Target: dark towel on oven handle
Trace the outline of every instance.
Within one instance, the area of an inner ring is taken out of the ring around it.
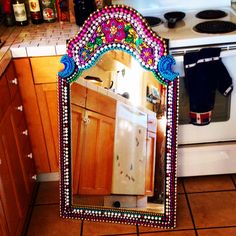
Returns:
[[[215,94],[216,88],[223,96],[228,96],[232,91],[233,87],[232,83],[232,79],[224,65],[220,57],[221,48],[204,48],[197,52],[186,53],[184,56],[185,84],[187,90],[189,95],[190,109],[190,119],[192,124],[199,125],[205,125],[210,123],[211,119],[211,114],[214,107],[215,99]]]

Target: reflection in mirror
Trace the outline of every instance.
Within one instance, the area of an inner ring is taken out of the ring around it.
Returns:
[[[123,51],[114,50],[106,53],[99,59],[96,65],[84,71],[78,80],[71,84],[72,142],[72,185],[73,205],[80,206],[98,206],[104,208],[124,208],[159,213],[164,213],[166,136],[167,87],[159,82],[151,72],[143,69],[135,59]]]

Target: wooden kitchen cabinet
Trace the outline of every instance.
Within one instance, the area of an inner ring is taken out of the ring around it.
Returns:
[[[32,151],[34,158],[37,174],[42,173],[47,173],[55,171],[58,171],[58,163],[56,155],[56,144],[54,142],[53,134],[58,133],[58,128],[57,126],[53,132],[52,129],[58,124],[57,119],[53,120],[57,113],[57,106],[52,109],[51,104],[55,104],[57,102],[56,89],[56,75],[54,75],[54,79],[52,84],[54,91],[52,91],[52,88],[48,88],[42,80],[45,76],[39,77],[38,84],[35,83],[33,75],[32,66],[36,72],[36,63],[38,62],[34,60],[34,68],[29,58],[22,58],[20,59],[14,59],[14,63],[16,70],[17,76],[19,80],[19,87],[20,89],[27,121],[29,133],[29,137],[31,142],[32,147]],[[39,67],[43,65],[39,63],[37,68],[39,72],[44,73],[45,67]],[[48,107],[48,94],[52,95],[51,99],[53,100]],[[55,116],[51,116],[48,112],[49,110],[55,114]],[[44,132],[46,129],[47,138]],[[42,63],[42,58],[38,61]],[[51,71],[51,67],[50,70],[48,68],[47,71]],[[53,75],[49,78],[52,79]],[[36,87],[37,84],[40,87]],[[59,141],[57,139],[56,143]],[[46,112],[47,114],[43,113]]]
[[[109,117],[93,112],[89,111],[85,111],[85,124],[82,152],[79,186],[79,194],[107,195],[111,193],[111,183],[112,169],[113,157],[114,135],[115,120]]]
[[[87,96],[86,106],[82,107],[77,104],[86,104],[82,102],[84,97],[83,91],[79,99],[78,94],[74,100],[73,93],[78,85],[72,90],[72,138],[72,150],[73,162],[72,166],[73,178],[73,194],[88,195],[107,195],[111,193],[111,181],[112,173],[113,151],[114,143],[115,121],[113,117],[115,113],[115,106],[113,111],[109,108],[114,106],[114,99],[107,99],[106,103],[108,104],[109,109],[100,110],[101,106],[98,101],[103,101],[103,95],[89,89],[87,89]],[[90,110],[92,102],[87,102],[95,99],[95,93],[97,103],[95,111]]]
[[[3,95],[8,96],[4,98],[8,105],[7,107],[1,103],[0,105],[2,113],[0,119],[0,208],[2,209],[0,214],[1,230],[4,235],[21,235],[21,233],[31,199],[35,181],[31,178],[35,173],[34,163],[32,159],[33,157],[30,144],[28,137],[28,131],[24,115],[24,109],[18,87],[18,80],[15,74],[14,66],[11,62],[0,79],[0,83],[1,91],[5,91]]]
[[[57,91],[57,87],[56,83],[46,83],[44,84],[36,84],[35,87],[36,96],[37,98],[40,115],[43,130],[44,134],[45,143],[47,151],[49,165],[50,167],[50,172],[57,172],[59,167],[59,154],[58,139],[59,141],[58,132],[58,111],[57,106],[58,108]]]

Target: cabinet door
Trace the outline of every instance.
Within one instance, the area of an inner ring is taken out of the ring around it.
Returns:
[[[26,193],[26,189],[25,187],[23,174],[18,153],[12,121],[10,114],[10,110],[7,111],[9,111],[2,122],[2,127],[0,135],[3,146],[4,151],[5,153],[5,157],[7,161],[10,174],[12,180],[12,184],[14,187],[15,194],[17,197],[17,203],[20,214],[22,217],[25,215],[27,208],[29,200],[29,199]]]
[[[115,120],[111,118],[107,117],[91,111],[86,111],[84,119],[85,131],[83,141],[81,164],[80,172],[79,189],[79,194],[90,194],[105,195],[111,193],[111,187],[112,165],[113,157],[114,135]]]
[[[9,233],[8,235],[15,235],[21,220],[22,212],[19,200],[17,196],[18,192],[18,189],[14,181],[18,182],[17,179],[21,177],[16,175],[16,179],[14,179],[15,175],[9,167],[9,160],[10,160],[9,156],[16,155],[16,152],[13,151],[14,147],[14,141],[12,144],[9,151],[9,145],[6,137],[6,131],[11,133],[11,129],[5,129],[2,124],[2,128],[0,125],[0,155],[1,159],[0,166],[0,188],[1,204],[1,208],[3,208],[0,212],[3,223],[5,224],[7,222]],[[6,231],[6,227],[4,227],[4,231]],[[4,124],[5,126],[10,124]],[[23,186],[17,186],[21,188]],[[4,223],[4,217],[6,222]]]
[[[146,188],[145,186],[146,195],[148,196],[152,196],[154,192],[154,179],[155,167],[156,149],[156,134],[152,132],[148,132],[147,135],[147,152],[146,167],[146,171],[145,178],[146,176],[145,184]]]
[[[0,197],[0,236],[4,236],[9,235],[9,233],[6,220],[5,215],[5,214],[2,203],[1,199]],[[0,194],[1,192],[1,182],[0,184]],[[1,166],[1,162],[0,160],[0,164]],[[1,193],[0,196],[1,197]]]
[[[5,76],[6,75],[2,75],[0,78],[0,97],[1,95],[0,102],[0,122],[7,109],[10,103],[10,92],[8,88],[7,80]]]
[[[80,168],[84,167],[81,167],[82,149],[83,144],[84,128],[84,124],[83,120],[85,111],[86,110],[76,105],[72,105],[71,107],[72,113],[72,135],[72,159],[72,172],[73,194],[78,194],[79,181],[80,173]]]
[[[30,200],[35,182],[32,177],[35,175],[35,167],[33,161],[33,157],[30,144],[29,137],[29,133],[24,116],[22,116],[20,120],[12,113],[11,116],[15,138],[16,141],[19,158],[22,172],[24,177],[24,182],[27,194]],[[14,106],[13,109],[14,111]]]
[[[23,102],[24,112],[26,116],[26,120],[28,125],[30,140],[31,142],[35,165],[38,173],[45,173],[50,172],[50,168],[48,159],[48,155],[44,135],[44,131],[42,127],[42,123],[37,98],[35,91],[35,87],[33,81],[33,79],[30,62],[28,58],[19,58],[14,60],[14,65],[16,69],[17,76],[22,99]]]
[[[43,84],[37,85],[35,86],[38,104],[40,112],[41,120],[43,128],[45,140],[47,151],[48,156],[48,160],[50,167],[50,171],[53,172],[57,172],[59,171],[58,144],[58,114],[57,89],[57,85],[56,83],[53,83],[49,84]]]

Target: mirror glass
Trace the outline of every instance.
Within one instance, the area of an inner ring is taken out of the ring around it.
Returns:
[[[114,50],[104,54],[93,67],[83,71],[79,78],[70,84],[71,93],[70,104],[71,111],[72,173],[72,205],[77,206],[95,206],[105,208],[121,208],[159,213],[164,213],[165,197],[165,181],[166,137],[167,86],[160,83],[151,72],[142,68],[137,60],[124,51]]]

